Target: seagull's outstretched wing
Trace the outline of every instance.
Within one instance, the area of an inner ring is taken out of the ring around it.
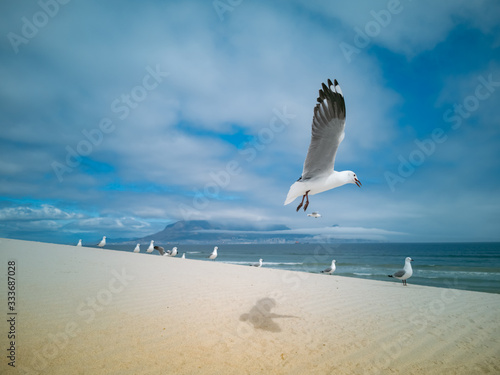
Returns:
[[[165,253],[164,248],[160,246],[154,246],[154,249],[158,251],[160,254],[161,255],[163,256]]]
[[[334,80],[334,85],[328,78],[328,87],[322,82],[322,88],[319,92],[318,102],[315,107],[312,125],[311,141],[305,161],[301,178],[303,180],[331,173],[334,167],[335,156],[339,145],[344,138],[344,134],[346,111],[344,98],[337,80]]]

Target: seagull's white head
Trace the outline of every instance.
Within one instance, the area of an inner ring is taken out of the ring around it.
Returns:
[[[355,184],[359,187],[361,187],[362,184],[361,183],[354,172],[350,171],[347,171],[348,175],[348,182],[354,184]]]
[[[406,257],[405,260],[405,262],[410,262],[414,260],[410,257]]]

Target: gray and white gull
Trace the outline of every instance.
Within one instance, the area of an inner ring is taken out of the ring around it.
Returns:
[[[336,260],[332,260],[331,265],[331,266],[326,268],[326,269],[320,272],[328,274],[333,274],[333,273],[336,269],[336,264],[335,266]]]
[[[302,195],[302,200],[297,208],[297,212],[304,204],[304,212],[309,204],[309,195],[313,195],[350,183],[355,184],[360,187],[361,183],[354,172],[348,170],[338,172],[334,170],[335,157],[339,146],[345,135],[344,131],[345,127],[346,111],[344,97],[336,79],[333,84],[328,78],[328,85],[322,84],[314,111],[312,125],[311,140],[303,167],[302,175],[289,189],[284,205],[287,205]]]
[[[413,273],[411,263],[413,259],[409,257],[405,257],[405,264],[403,269],[397,271],[391,275],[387,275],[390,277],[396,278],[400,280],[402,280],[403,285],[407,287],[407,279],[411,277]]]
[[[103,236],[102,240],[98,243],[100,244],[97,244],[97,246],[103,248],[106,244],[106,236]]]
[[[146,251],[148,253],[152,253],[154,250],[154,240],[151,240],[150,244]]]

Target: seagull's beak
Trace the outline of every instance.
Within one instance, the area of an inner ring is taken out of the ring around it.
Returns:
[[[361,187],[362,184],[361,183],[357,178],[354,178],[355,184],[359,187]]]

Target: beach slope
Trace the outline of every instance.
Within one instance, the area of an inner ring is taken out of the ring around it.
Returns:
[[[2,354],[0,369],[1,374],[343,374],[461,374],[500,373],[500,295],[412,285],[403,288],[400,282],[383,282],[316,274],[224,264],[217,261],[200,261],[102,249],[0,239],[0,294],[3,307],[1,346],[3,354],[13,352],[14,362]],[[13,310],[8,309],[8,262],[15,266],[15,306]],[[8,321],[12,316],[15,339],[7,339],[12,326]],[[450,280],[449,287],[461,281]]]

